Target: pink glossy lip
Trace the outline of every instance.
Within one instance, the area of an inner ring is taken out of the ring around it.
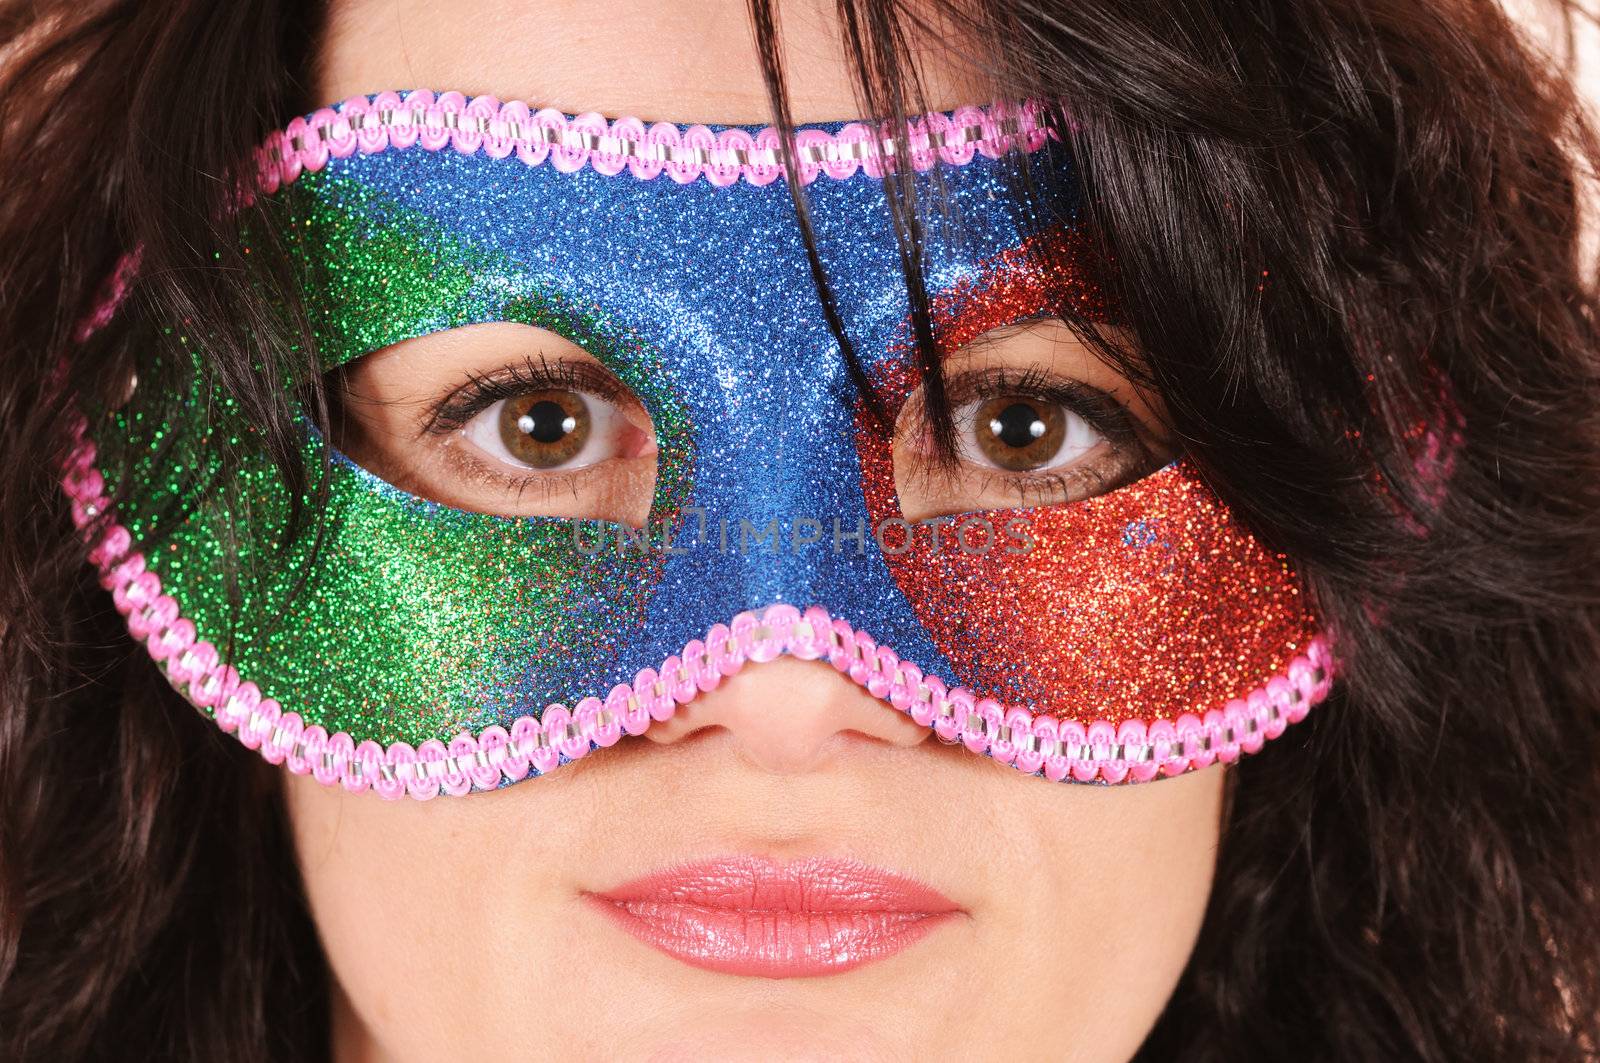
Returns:
[[[895,954],[962,910],[940,892],[908,878],[854,861],[815,857],[783,864],[756,857],[730,857],[671,867],[587,897],[635,937],[690,965],[722,972],[773,978],[835,974]]]

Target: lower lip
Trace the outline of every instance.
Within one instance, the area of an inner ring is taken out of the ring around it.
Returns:
[[[804,977],[840,973],[898,953],[959,913],[959,907],[934,889],[892,873],[852,861],[816,858],[781,864],[753,857],[714,860],[671,868],[587,897],[633,936],[690,965],[720,972],[770,978]]]

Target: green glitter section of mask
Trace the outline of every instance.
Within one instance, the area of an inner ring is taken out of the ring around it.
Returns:
[[[273,198],[274,230],[293,267],[321,366],[330,370],[368,353],[409,338],[491,319],[549,329],[593,355],[642,400],[653,420],[659,447],[654,518],[665,515],[686,495],[692,460],[692,434],[686,408],[674,399],[658,354],[623,322],[595,302],[579,304],[569,296],[558,299],[549,292],[523,290],[508,282],[528,272],[498,252],[478,248],[421,213],[401,208],[361,181],[321,173],[307,174]]]
[[[321,364],[326,370],[398,341],[484,319],[484,300],[473,297],[486,273],[515,271],[476,251],[463,254],[463,241],[420,214],[398,208],[362,182],[310,173],[278,195],[270,204],[275,232],[291,261]]]
[[[641,620],[665,556],[659,551],[583,551],[575,546],[573,521],[553,518],[510,518],[453,510],[406,494],[335,456],[328,470],[326,505],[305,499],[314,524],[286,543],[291,494],[241,410],[209,377],[190,337],[170,333],[127,408],[95,419],[102,469],[121,499],[117,513],[184,614],[246,679],[312,724],[383,743],[440,739],[599,691],[554,690],[538,673],[541,658],[604,661]],[[289,203],[283,245],[329,284],[307,301],[321,361],[329,366],[410,336],[485,318],[483,304],[470,301],[478,276],[508,273],[508,265],[417,217],[389,213],[378,239],[364,221],[336,208],[304,177]],[[644,399],[654,419],[660,451],[652,521],[677,510],[689,496],[691,424],[670,393],[654,352],[608,316],[546,292],[518,292],[507,295],[491,318],[550,329],[590,350]],[[308,428],[300,456],[315,479],[324,457],[324,443]]]

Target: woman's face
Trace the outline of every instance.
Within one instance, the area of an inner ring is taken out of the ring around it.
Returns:
[[[1160,1011],[1189,955],[1209,893],[1224,787],[1220,767],[1131,788],[1054,785],[946,744],[821,662],[783,658],[747,669],[683,706],[670,721],[535,781],[458,800],[389,803],[284,775],[306,891],[338,985],[334,1025],[341,1058],[816,1059],[1037,1058],[1122,1061],[1133,1053]],[[320,101],[411,85],[520,98],[563,110],[691,122],[762,122],[768,116],[753,43],[739,0],[621,2],[349,0],[338,4],[326,34],[316,94]],[[649,417],[614,395],[590,427],[618,448],[586,478],[568,476],[552,491],[495,494],[497,480],[463,472],[513,458],[494,419],[435,443],[415,430],[419,419],[465,381],[540,359],[582,364],[584,353],[549,333],[519,325],[488,325],[419,337],[364,357],[346,372],[349,452],[410,490],[471,509],[631,518],[647,495],[652,454]],[[1156,437],[1150,405],[1060,327],[1037,326],[1006,333],[957,357],[1014,371],[1073,379],[1119,398],[1146,438]],[[820,6],[786,5],[781,14],[797,120],[849,118],[858,110],[835,24]],[[924,57],[931,106],[951,107],[993,95],[935,50]],[[543,416],[572,395],[543,395],[521,413]],[[1102,440],[1084,461],[1131,461]],[[916,457],[913,438],[896,455],[896,474]]]

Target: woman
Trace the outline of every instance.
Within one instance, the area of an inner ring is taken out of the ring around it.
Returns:
[[[1572,144],[1590,150],[1567,84],[1538,65],[1493,4],[841,5],[836,15],[764,3],[573,6],[480,0],[443,9],[342,0],[331,5],[128,3],[19,9],[6,16],[0,145],[4,376],[0,628],[0,1036],[7,1058],[419,1059],[482,1053],[531,1058],[1587,1059],[1600,1041],[1598,952],[1600,452],[1591,296],[1580,258]]]

